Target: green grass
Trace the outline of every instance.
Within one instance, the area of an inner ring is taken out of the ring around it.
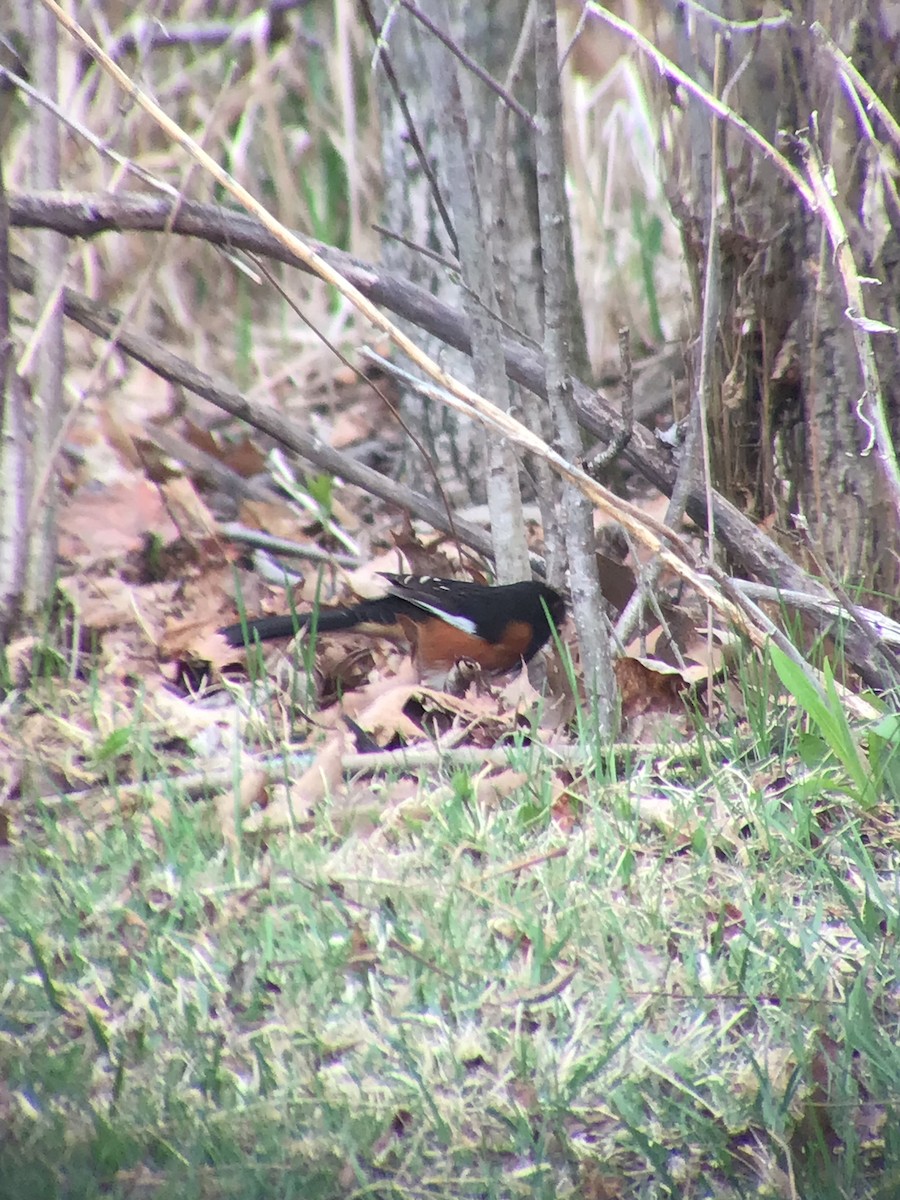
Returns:
[[[397,780],[359,780],[337,806],[321,805],[305,832],[222,836],[211,799],[188,800],[169,779],[169,810],[106,801],[26,795],[0,882],[0,1102],[0,1195],[238,1197],[780,1196],[839,1197],[889,1196],[900,1175],[896,832],[889,810],[853,797],[853,780],[839,769],[808,773],[795,753],[799,719],[782,712],[781,754],[767,758],[711,737],[671,759],[631,757],[628,772],[567,776],[537,747],[509,751],[526,780],[513,793],[486,798],[475,776],[449,764],[421,774],[416,804],[396,804]],[[96,741],[95,769],[134,762],[146,779],[155,738],[140,696],[133,715]],[[355,797],[383,815],[348,835],[347,807]],[[564,811],[552,803],[567,781],[574,802]],[[156,739],[157,775],[168,772]]]

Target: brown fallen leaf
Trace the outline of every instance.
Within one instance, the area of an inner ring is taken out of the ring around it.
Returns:
[[[102,631],[138,625],[153,642],[160,636],[166,613],[175,598],[179,584],[173,580],[141,585],[132,583],[114,575],[95,576],[78,573],[60,582],[60,590],[68,599],[82,624],[87,628]]]
[[[286,502],[270,501],[249,499],[243,501],[239,510],[239,517],[242,523],[249,528],[259,530],[271,535],[302,543],[309,541],[305,527],[306,521],[299,516],[294,508]]]
[[[400,684],[383,692],[371,703],[359,712],[355,719],[358,725],[367,732],[378,746],[383,748],[395,742],[398,737],[409,743],[421,740],[424,732],[406,713],[405,708],[411,698],[420,690],[415,686]]]
[[[239,846],[236,813],[248,814],[255,809],[265,809],[268,803],[269,791],[268,775],[266,771],[254,767],[242,774],[237,792],[233,789],[224,792],[215,797],[214,802],[219,827],[224,843],[233,850],[237,850]]]
[[[475,780],[475,796],[478,807],[489,810],[499,807],[500,803],[522,787],[529,779],[527,772],[507,768],[500,768],[480,773]]]
[[[101,489],[82,487],[60,511],[60,554],[70,561],[81,564],[109,558],[119,559],[142,548],[148,535],[155,534],[165,545],[178,538],[178,530],[167,512],[158,488],[140,476],[134,475],[126,480]]]
[[[181,537],[191,545],[196,546],[207,541],[216,542],[218,538],[216,521],[191,481],[185,475],[167,480],[161,487],[168,513],[178,528]]]
[[[326,799],[335,799],[344,794],[343,757],[353,751],[349,733],[345,729],[335,728],[312,762],[299,778],[291,783],[290,790],[271,797],[267,809],[249,815],[244,827],[249,831],[264,829],[271,830],[294,827],[298,819],[303,820],[308,812],[314,810]]]
[[[634,657],[622,657],[615,664],[615,672],[620,691],[622,711],[625,721],[647,712],[681,713],[685,710],[679,694],[686,684],[679,672],[665,664]]]
[[[187,441],[211,457],[222,463],[245,479],[262,474],[266,469],[265,455],[246,436],[236,442],[221,444],[212,433],[185,418],[184,427],[184,434]]]

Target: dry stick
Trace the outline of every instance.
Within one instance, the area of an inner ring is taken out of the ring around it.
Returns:
[[[820,616],[824,614],[846,623],[849,612],[864,629],[869,629],[871,638],[883,640],[892,646],[900,646],[900,623],[872,609],[853,604],[843,600],[829,600],[822,597],[787,589],[781,589],[741,579],[734,579],[733,584],[737,590],[752,599],[772,602],[803,610]]]
[[[703,146],[694,148],[697,155],[704,154],[708,136],[710,145],[708,187],[710,212],[707,230],[707,249],[702,298],[700,356],[697,384],[690,411],[684,448],[665,516],[666,525],[674,527],[682,521],[690,492],[701,478],[706,506],[706,527],[709,560],[713,561],[715,546],[715,513],[713,505],[708,423],[707,419],[715,339],[720,309],[718,279],[718,220],[717,189],[720,141],[714,117],[708,135],[704,126],[696,134],[703,139]],[[616,627],[616,635],[626,643],[630,640],[642,616],[645,592],[654,587],[661,571],[661,562],[655,560],[641,579],[641,586],[629,602]],[[712,622],[707,622],[708,656],[712,658]],[[721,39],[717,36],[716,72],[720,69]],[[713,679],[711,674],[708,682],[711,689]]]
[[[588,15],[586,9],[582,8],[576,27],[570,38],[569,42],[559,60],[559,71],[561,76],[565,66],[577,43],[580,38],[586,24]]]
[[[747,616],[767,631],[772,642],[796,664],[801,667],[807,679],[815,688],[820,698],[827,702],[827,696],[821,681],[821,673],[812,669],[798,653],[793,644],[747,593],[738,588],[735,581],[716,570],[711,572],[713,578],[717,579],[724,594],[745,611]],[[835,689],[850,713],[860,720],[873,721],[880,716],[879,710],[862,698],[835,681]]]
[[[619,618],[613,632],[617,645],[624,647],[631,641],[642,618],[645,605],[649,604],[654,616],[665,631],[676,658],[676,665],[683,669],[685,665],[680,650],[663,613],[654,589],[662,564],[656,559],[645,568],[640,566],[636,588]],[[627,445],[634,427],[633,368],[629,328],[623,327],[617,332],[622,375],[622,406],[623,430],[591,464],[591,473],[605,465]],[[676,528],[681,522],[692,482],[691,456],[686,449],[681,460],[664,520],[667,527]]]
[[[852,620],[873,640],[877,639],[876,629],[879,624],[870,622],[866,614],[870,611],[859,607],[852,599],[830,566],[824,554],[820,552],[820,547],[813,544],[806,519],[799,519],[798,523],[812,561],[832,589],[845,615],[849,614]],[[889,660],[896,671],[900,670],[900,662],[895,651],[889,647],[882,648],[882,652]]]
[[[558,445],[567,458],[577,462],[583,450],[568,365],[572,336],[571,289],[568,276],[565,175],[562,105],[557,63],[556,0],[537,0],[535,31],[535,57],[537,96],[537,180],[544,296],[544,350],[548,394]],[[612,664],[612,654],[598,571],[592,508],[587,496],[570,484],[562,489],[564,536],[569,568],[573,612],[589,698],[596,711],[599,729],[604,736],[610,736],[615,728],[617,690]]]
[[[498,294],[498,307],[491,309],[475,294],[462,277],[458,261],[451,260],[375,221],[370,227],[376,232],[403,245],[415,253],[429,259],[446,270],[456,286],[491,318],[502,326],[504,332],[517,342],[537,347],[538,343],[514,323],[504,318],[499,309],[502,295]],[[455,347],[471,356],[471,346],[468,334],[468,322],[466,319],[466,334]],[[422,293],[430,297],[437,309],[450,313],[454,311],[427,293]],[[437,331],[410,317],[413,322],[438,337]],[[323,257],[328,258],[333,250],[322,243]],[[402,316],[385,298],[384,306]],[[342,272],[353,283],[353,270]],[[364,280],[360,289],[364,295],[369,295]],[[508,353],[509,341],[503,341],[504,355]],[[506,365],[505,370],[510,379],[515,378]],[[450,345],[454,345],[453,339],[441,338]],[[403,286],[407,285],[397,277],[392,278]],[[382,281],[392,277],[381,275]],[[417,285],[409,285],[414,291]]]
[[[447,533],[451,532],[447,513],[431,500],[340,452],[301,429],[272,408],[252,404],[226,382],[217,380],[162,347],[153,339],[121,330],[119,314],[85,298],[67,287],[62,294],[66,314],[100,337],[109,338],[115,333],[115,343],[121,350],[145,365],[163,378],[182,386],[250,425],[268,434],[290,450],[325,470],[396,506],[406,509]],[[490,559],[492,553],[490,537],[484,530],[457,519],[454,524],[461,540]],[[24,291],[33,290],[33,276],[21,259],[13,258],[11,268],[14,285]]]
[[[870,157],[871,165],[877,170],[879,181],[893,206],[895,219],[893,223],[895,229],[900,223],[900,194],[889,165],[894,156],[883,153],[883,149],[877,138],[864,103],[850,79],[842,74],[842,81],[847,99],[860,126],[865,132],[866,137],[874,149],[874,153]]]
[[[681,523],[691,490],[697,485],[696,459],[701,435],[696,418],[698,409],[695,403],[692,409],[688,432],[664,519],[666,527],[675,528]],[[653,591],[664,564],[657,558],[641,571],[639,585],[629,600],[615,627],[615,637],[623,644],[629,644],[642,618],[647,596]]]
[[[372,222],[371,229],[386,238],[396,242],[415,253],[431,261],[458,276],[459,270],[458,260],[450,258],[418,242],[379,222]]]
[[[432,261],[446,270],[454,283],[484,309],[493,320],[497,321],[510,336],[520,342],[537,346],[538,342],[510,320],[505,319],[499,309],[489,309],[467,286],[461,275],[459,262],[446,257],[378,222],[373,222],[371,226],[372,230],[404,246],[415,253]],[[329,258],[333,248],[321,244],[324,258]],[[471,353],[471,348],[467,340],[465,353]],[[352,273],[345,272],[346,276],[352,280]],[[359,289],[367,295],[365,286]],[[391,308],[390,304],[385,303],[385,307]]]
[[[445,764],[452,767],[513,766],[522,755],[511,748],[413,746],[405,749],[368,754],[354,753],[341,756],[341,770],[347,776],[402,772],[427,769],[431,772]],[[115,794],[125,810],[149,799],[168,797],[175,788],[189,798],[200,798],[211,790],[231,790],[235,782],[235,763],[231,761],[221,765],[213,764],[206,770],[169,778],[160,784],[153,782],[118,785]],[[300,751],[295,753],[241,757],[241,772],[263,771],[271,783],[283,782],[286,768],[300,772],[310,767],[316,758],[313,753]],[[591,766],[593,756],[579,746],[545,744],[539,749],[567,767]],[[93,787],[65,793],[65,799],[82,805],[109,795],[109,788]],[[265,809],[259,812],[260,823],[265,825]],[[653,748],[641,747],[649,753]]]
[[[360,560],[352,555],[324,550],[313,544],[298,543],[244,526],[237,522],[217,522],[217,531],[221,536],[240,543],[276,554],[304,559],[308,561],[352,569],[360,566]]]
[[[15,84],[16,88],[36,103],[45,107],[71,132],[76,134],[89,144],[101,158],[107,158],[118,165],[124,173],[132,174],[146,182],[149,186],[174,198],[178,197],[178,190],[139,164],[112,148],[106,140],[98,137],[43,93],[29,84],[27,80],[9,69],[0,67],[0,79],[4,78]]]
[[[897,333],[897,329],[866,318],[864,295],[848,237],[830,189],[825,180],[818,145],[813,141],[814,131],[811,136],[801,136],[796,139],[810,183],[816,196],[825,228],[831,244],[833,259],[847,299],[845,314],[850,322],[864,389],[856,405],[857,416],[868,429],[868,443],[861,453],[863,457],[869,454],[874,443],[896,511],[900,517],[900,468],[894,448],[890,422],[886,411],[870,334],[875,333]]]
[[[764,29],[773,29],[780,28],[792,21],[791,15],[785,13],[771,17],[763,17],[746,20],[733,20],[726,18],[693,0],[681,0],[681,3],[695,15],[724,30],[730,35],[735,34],[755,34]]]
[[[621,370],[621,411],[622,427],[608,444],[599,442],[587,452],[584,460],[590,464],[590,473],[595,476],[617,458],[626,447],[631,438],[634,428],[634,374],[629,327],[623,326],[617,330],[617,340]]]
[[[278,503],[282,498],[278,490],[266,481],[258,477],[246,478],[220,460],[213,454],[201,449],[168,427],[151,421],[145,426],[144,437],[166,456],[175,459],[188,469],[192,477],[212,487],[235,501],[251,500]],[[72,314],[67,311],[66,315],[71,318]]]
[[[154,50],[183,47],[216,49],[226,43],[232,48],[256,40],[259,35],[259,12],[236,24],[232,21],[199,21],[176,24],[162,21],[159,17],[138,18],[125,33],[118,35],[112,43],[109,54],[116,59],[137,52],[147,55]],[[272,26],[274,19],[299,7],[298,0],[266,0],[265,17],[268,29]],[[324,53],[325,49],[321,41],[297,30],[293,35],[308,47]]]

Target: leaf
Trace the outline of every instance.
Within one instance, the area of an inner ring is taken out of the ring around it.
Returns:
[[[874,780],[861,754],[859,746],[837,692],[830,666],[826,661],[823,673],[825,695],[819,692],[800,667],[775,645],[770,645],[770,653],[773,664],[783,685],[817,727],[832,754],[836,757],[852,780],[858,802],[868,808],[874,803]]]

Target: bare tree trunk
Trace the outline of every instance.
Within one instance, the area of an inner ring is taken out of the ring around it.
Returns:
[[[732,127],[722,131],[724,199],[721,228],[722,321],[716,348],[719,402],[710,412],[716,485],[762,520],[767,520],[849,582],[896,596],[900,582],[900,561],[895,553],[897,524],[883,466],[868,450],[871,429],[859,412],[864,385],[845,293],[822,219]],[[722,99],[775,145],[782,131],[800,131],[834,173],[835,195],[859,275],[876,277],[882,286],[866,289],[867,313],[897,328],[900,287],[900,214],[884,154],[862,105],[849,105],[836,62],[808,28],[817,19],[896,115],[898,111],[898,34],[879,0],[839,6],[808,0],[794,21],[757,36],[725,39]],[[896,429],[900,387],[896,337],[873,339],[888,415]],[[681,216],[686,231],[705,231],[708,202],[690,200]],[[705,160],[698,143],[696,156],[675,187],[686,196],[688,175],[695,178]],[[752,20],[751,6],[737,2],[723,8],[730,19]],[[709,62],[702,39],[694,42],[697,62]],[[685,238],[689,253],[702,254],[694,233]]]
[[[532,133],[519,116],[507,113],[496,95],[480,81],[470,77],[474,115],[469,128],[479,172],[491,171],[498,204],[482,213],[490,231],[500,317],[535,338],[540,338],[541,283]],[[452,262],[449,267],[395,240],[385,239],[383,255],[386,264],[455,306],[466,307],[455,264],[455,248],[425,174],[412,147],[408,125],[382,67],[378,74],[382,130],[385,225],[416,244]],[[497,0],[487,4],[469,0],[452,5],[453,28],[449,31],[458,44],[533,112],[533,71],[530,54],[521,54],[517,41],[525,26],[527,0]],[[375,8],[382,24],[382,38],[426,155],[439,180],[442,170],[437,107],[444,102],[424,64],[428,62],[427,39],[434,37],[404,8],[385,4]],[[449,495],[458,502],[485,500],[487,468],[481,431],[444,407],[407,394],[403,410],[429,448]],[[470,359],[437,343],[426,343],[422,346],[465,382],[474,383]],[[404,464],[405,477],[415,488],[433,488],[433,481],[412,448]]]
[[[438,115],[440,138],[443,190],[450,203],[465,293],[464,302],[472,338],[472,367],[479,379],[479,390],[499,409],[510,410],[510,390],[506,375],[498,294],[494,282],[494,267],[484,209],[497,207],[494,173],[483,162],[479,171],[471,131],[476,111],[470,87],[464,87],[457,60],[434,36],[428,42],[426,59],[434,89],[444,100]],[[487,461],[487,497],[499,581],[510,582],[529,576],[529,561],[515,452],[503,442],[494,438],[483,446]],[[432,4],[443,26],[449,25],[449,7],[441,0]]]
[[[0,237],[0,642],[5,642],[19,617],[25,584],[27,511],[25,411],[26,407],[26,386],[16,370],[14,341],[12,336],[11,307],[12,284],[10,267],[9,208],[3,169],[3,153],[11,127],[10,88],[0,83]],[[8,48],[3,47],[0,51],[5,57]]]
[[[55,464],[63,412],[64,340],[61,288],[65,264],[66,242],[64,236],[47,230],[35,234],[36,305],[42,330],[34,371],[34,391],[31,490],[28,519],[29,539],[25,608],[33,612],[46,604],[55,579],[57,546],[57,480]],[[60,166],[60,125],[55,113],[39,105],[34,114],[32,180],[35,189],[59,188]],[[50,101],[57,100],[57,54],[59,27],[53,14],[37,1],[33,0],[32,13],[35,83]]]

